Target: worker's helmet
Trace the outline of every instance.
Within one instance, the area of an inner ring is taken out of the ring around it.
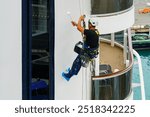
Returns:
[[[92,26],[97,26],[98,24],[98,22],[94,19],[89,19],[88,23],[89,22]]]

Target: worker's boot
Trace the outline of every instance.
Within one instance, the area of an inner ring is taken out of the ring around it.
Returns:
[[[66,71],[69,73],[64,73],[63,71],[62,75],[64,79],[65,78],[68,82],[72,76],[70,73],[70,69],[69,67]]]

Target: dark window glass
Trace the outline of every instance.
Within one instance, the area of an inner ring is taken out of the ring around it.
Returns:
[[[48,3],[47,5],[48,1],[46,0],[33,0],[32,9],[32,34],[35,34],[44,33],[48,31],[47,29],[48,25],[47,26],[48,22],[48,14],[47,16],[48,12]]]
[[[130,8],[133,4],[133,0],[91,0],[91,14],[101,14],[112,13],[117,12]]]
[[[92,83],[92,100],[122,100],[128,97],[129,94],[131,90],[131,84],[130,86],[131,82],[132,74],[132,69],[130,70],[124,74],[123,74],[119,76],[113,77],[108,79],[100,80],[93,80]]]
[[[31,87],[32,93],[32,99],[49,99],[49,27],[49,0],[32,0],[32,83]]]

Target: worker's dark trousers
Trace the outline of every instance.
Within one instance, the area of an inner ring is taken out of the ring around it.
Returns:
[[[71,78],[73,75],[77,75],[80,70],[81,66],[81,59],[79,54],[74,61],[71,69],[68,73],[67,76]]]

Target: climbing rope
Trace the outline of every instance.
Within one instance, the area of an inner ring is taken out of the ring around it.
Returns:
[[[85,84],[85,80],[84,77],[85,77],[84,73],[84,69],[82,69],[82,99],[83,101],[84,97],[83,95],[85,91],[84,84]],[[83,13],[81,7],[82,3],[81,5],[81,0],[79,0],[79,4],[80,16],[84,14],[81,13]],[[83,26],[85,30],[85,22],[83,20]],[[85,37],[83,36],[85,35],[81,33],[83,40],[83,42]]]

